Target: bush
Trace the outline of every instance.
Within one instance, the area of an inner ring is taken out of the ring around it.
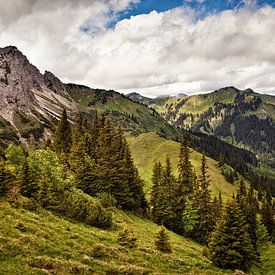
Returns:
[[[117,202],[114,196],[108,193],[104,192],[100,193],[97,193],[96,196],[100,201],[103,207],[105,208],[109,208],[116,207],[117,203]]]
[[[167,234],[164,226],[161,226],[160,230],[158,231],[156,235],[156,239],[155,244],[157,249],[162,252],[167,253],[171,253],[172,251],[172,250],[171,246],[169,242],[169,238]]]
[[[137,239],[135,235],[133,234],[132,230],[131,230],[127,227],[124,228],[124,229],[118,232],[118,241],[120,245],[127,246],[130,248],[132,248],[136,246]]]
[[[64,214],[68,217],[85,223],[94,226],[102,228],[107,228],[111,227],[112,223],[112,214],[101,205],[100,202],[95,201],[91,198],[86,195],[81,191],[77,189],[72,189],[67,194],[64,199],[63,205],[64,205],[65,212]]]

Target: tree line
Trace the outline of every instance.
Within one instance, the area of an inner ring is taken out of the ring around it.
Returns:
[[[237,192],[227,203],[223,203],[221,193],[216,197],[211,197],[210,182],[206,158],[202,154],[200,173],[196,174],[190,162],[190,150],[186,139],[184,138],[181,144],[179,157],[178,172],[178,178],[172,173],[171,162],[168,156],[165,165],[157,161],[154,166],[152,180],[152,189],[150,201],[150,211],[152,220],[158,224],[163,225],[169,229],[177,233],[191,238],[206,246],[213,263],[222,268],[240,269],[246,271],[252,266],[259,262],[263,244],[270,239],[274,239],[275,230],[274,211],[274,205],[271,195],[266,192],[261,207],[255,192],[252,186],[248,190],[242,177]]]

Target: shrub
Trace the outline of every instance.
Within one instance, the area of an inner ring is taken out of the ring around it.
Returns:
[[[164,226],[161,226],[160,230],[157,232],[156,236],[155,245],[158,250],[165,253],[170,253],[172,252],[172,248],[169,242],[169,238],[167,234]]]
[[[80,190],[76,189],[71,189],[67,194],[67,196],[65,196],[63,204],[64,204],[65,213],[64,214],[68,217],[85,223],[94,226],[102,228],[107,228],[111,227],[112,223],[112,213],[107,210],[98,202],[86,195]]]
[[[104,192],[100,193],[97,193],[96,196],[99,200],[101,203],[103,207],[107,208],[116,207],[117,203],[117,202],[114,196],[108,193]]]
[[[131,230],[127,227],[124,228],[124,229],[118,232],[118,241],[120,245],[127,246],[130,248],[132,248],[136,246],[137,239],[135,235],[133,234],[132,230]]]

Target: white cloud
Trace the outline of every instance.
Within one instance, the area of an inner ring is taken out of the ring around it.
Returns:
[[[258,9],[252,8],[253,1],[246,0],[247,4],[243,9],[228,11],[209,16],[199,21],[195,21],[195,15],[192,10],[185,8],[178,8],[162,13],[152,12],[146,15],[140,15],[119,22],[114,29],[106,29],[106,24],[116,18],[117,12],[125,10],[132,3],[139,2],[135,0],[84,0],[80,1],[66,0],[51,1],[41,0],[12,0],[7,3],[0,2],[0,46],[15,45],[27,55],[31,61],[42,70],[50,70],[65,81],[82,83],[93,87],[112,88],[123,92],[136,91],[149,95],[185,92],[193,93],[210,91],[221,87],[234,85],[242,89],[250,87],[260,92],[275,93],[275,77],[273,73],[275,68],[275,10],[268,6]],[[84,27],[90,30],[88,35],[79,29]]]

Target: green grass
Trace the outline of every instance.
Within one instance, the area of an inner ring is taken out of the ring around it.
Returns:
[[[182,99],[177,98],[173,98],[165,99],[165,101],[155,101],[152,105],[158,112],[163,113],[168,111],[166,104],[170,107],[169,111],[173,111],[180,115],[181,113],[185,113],[200,114],[206,111],[211,107],[213,108],[215,103],[219,102],[222,103],[233,103],[236,95],[236,90],[230,88],[225,91],[219,91],[208,94],[202,95],[195,95],[187,97],[183,97]],[[182,103],[180,102],[185,101],[185,103],[178,109],[177,105]]]
[[[167,155],[170,157],[172,164],[173,169],[176,175],[178,160],[180,144],[176,142],[162,138],[155,133],[143,133],[137,137],[128,137],[127,139],[129,143],[133,158],[134,162],[138,169],[142,179],[145,181],[145,189],[146,193],[149,193],[151,188],[151,181],[153,166],[155,161],[161,161],[164,165]],[[211,185],[214,196],[218,194],[220,189],[224,198],[230,197],[236,188],[237,187],[227,182],[221,172],[216,161],[207,157],[207,164],[209,168],[209,173],[211,181]],[[191,158],[191,162],[194,167],[196,172],[199,173],[201,163],[201,159],[202,155],[196,151],[192,151]]]
[[[74,99],[77,104],[78,111],[88,112],[96,110],[101,113],[106,112],[110,114],[114,121],[118,120],[118,124],[123,124],[124,130],[128,131],[135,135],[145,132],[152,131],[160,133],[169,138],[173,138],[174,139],[179,137],[180,131],[176,128],[172,126],[167,122],[157,113],[146,106],[132,101],[120,94],[112,91],[106,91],[102,90],[96,96],[96,90],[90,89],[85,89],[84,91],[74,90],[70,92],[71,97]],[[102,101],[96,98],[100,96],[105,98],[105,103],[102,105]],[[134,116],[134,120],[130,117]],[[93,102],[93,104],[89,103]]]
[[[154,236],[159,227],[148,220],[140,218],[132,214],[113,209],[115,224],[111,230],[102,230],[79,223],[66,220],[42,209],[32,212],[22,208],[14,208],[7,200],[1,199],[0,204],[0,274],[89,274],[93,272],[97,274],[194,274],[232,274],[232,272],[213,267],[210,261],[202,255],[203,247],[189,240],[168,231],[173,250],[172,254],[164,254],[157,251],[154,245]],[[133,248],[121,247],[117,241],[117,231],[125,226],[131,227],[138,240],[137,246]]]

